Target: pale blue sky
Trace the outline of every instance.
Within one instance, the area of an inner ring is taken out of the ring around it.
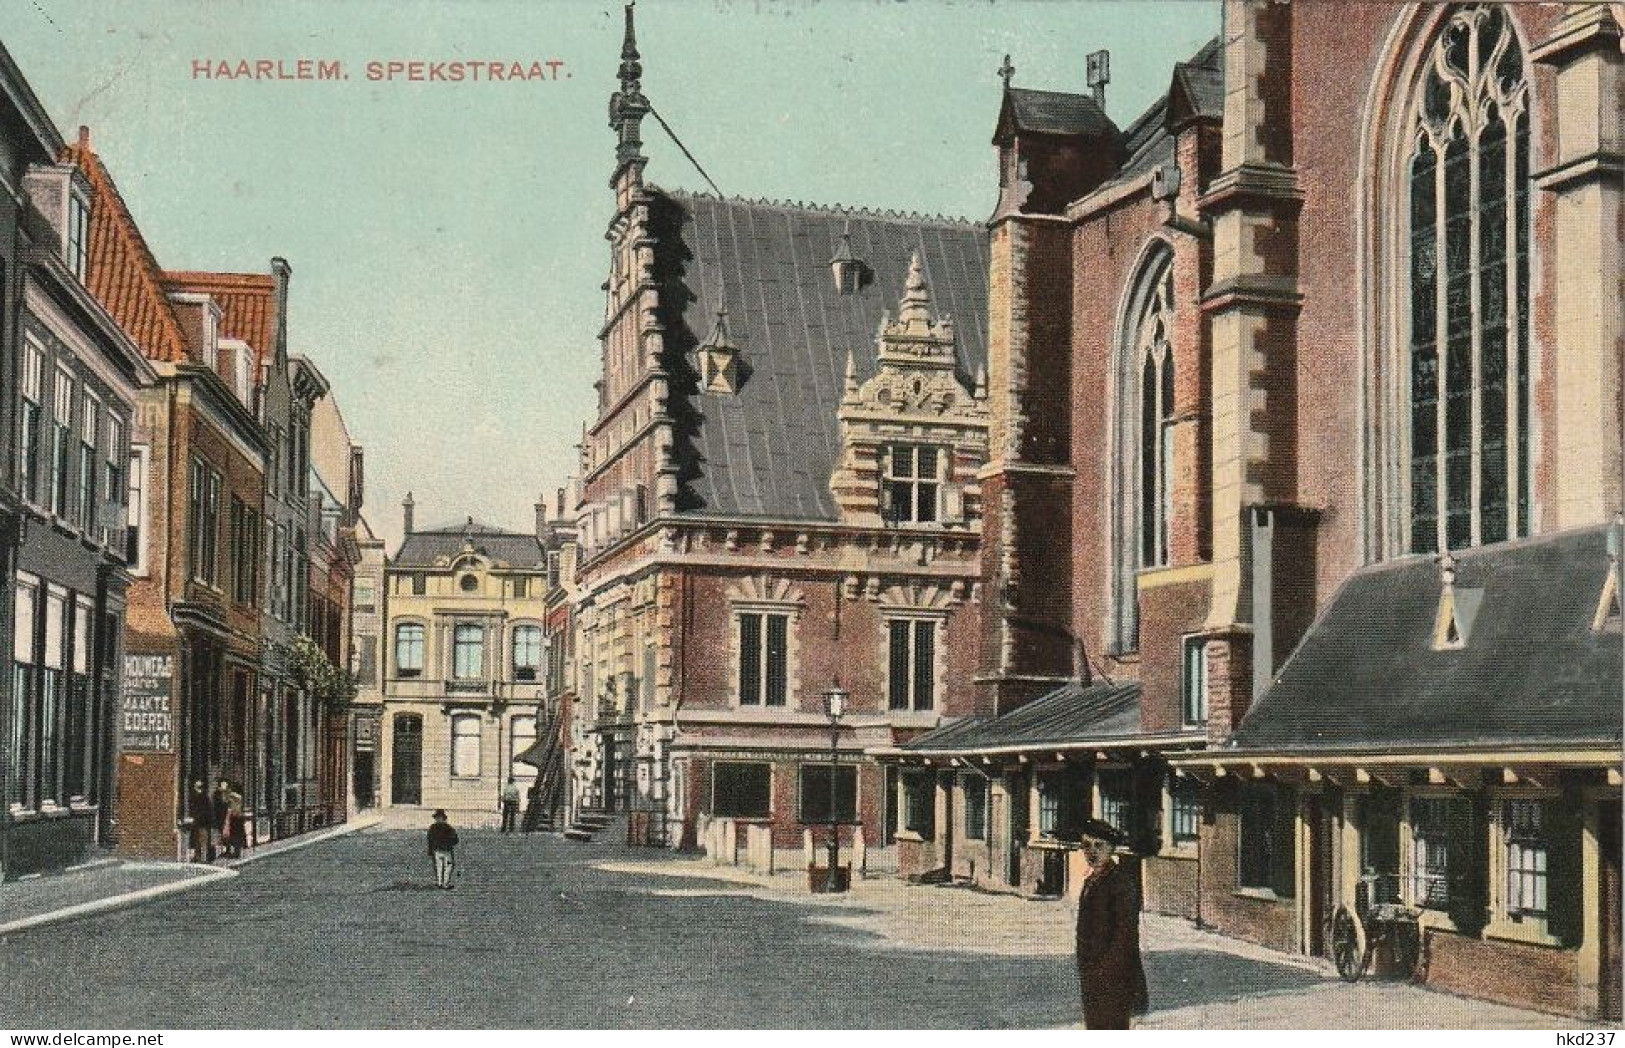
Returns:
[[[367,449],[367,516],[394,548],[404,491],[415,490],[420,527],[474,517],[528,530],[537,492],[554,490],[576,466],[574,445],[594,403],[613,138],[605,120],[622,36],[620,4],[571,0],[10,0],[0,8],[0,36],[67,137],[84,122],[164,267],[262,271],[273,254],[293,264],[291,348],[314,359],[331,381],[355,440]],[[637,10],[645,92],[726,193],[984,217],[996,196],[990,137],[999,101],[996,67],[1011,52],[1018,86],[1083,91],[1085,54],[1103,47],[1113,51],[1107,111],[1124,126],[1166,88],[1171,67],[1218,31],[1219,3],[823,0],[804,4],[710,0],[640,0]],[[368,60],[473,58],[564,62],[557,83],[368,83]],[[194,80],[194,58],[300,59],[340,59],[351,79],[325,83]],[[705,185],[652,119],[643,128],[651,181],[704,190]]]

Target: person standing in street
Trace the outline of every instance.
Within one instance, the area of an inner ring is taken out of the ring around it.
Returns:
[[[427,832],[428,851],[434,866],[437,888],[450,890],[453,886],[451,880],[455,862],[455,849],[458,843],[458,835],[448,822],[447,813],[438,808],[432,815],[433,820]]]
[[[501,828],[500,833],[510,833],[516,830],[519,811],[520,791],[514,776],[510,774],[500,794]]]
[[[227,814],[222,844],[228,857],[240,860],[247,845],[246,825],[244,819],[244,800],[240,791],[234,786],[228,783],[226,797]]]
[[[185,824],[188,831],[190,854],[190,862],[205,863],[213,861],[214,853],[211,831],[213,820],[213,803],[203,780],[194,780],[188,795]]]
[[[1090,817],[1075,834],[1090,870],[1077,899],[1076,954],[1085,1024],[1088,1029],[1130,1029],[1131,1018],[1148,1012],[1148,994],[1140,947],[1140,913],[1139,894],[1133,871],[1120,862],[1114,850],[1124,839],[1112,824]]]

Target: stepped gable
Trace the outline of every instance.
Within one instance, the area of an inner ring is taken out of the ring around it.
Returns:
[[[693,383],[674,383],[674,403],[682,484],[679,512],[783,520],[836,520],[838,515],[828,484],[840,454],[837,412],[845,388],[848,353],[856,362],[859,382],[875,374],[876,338],[884,316],[898,308],[914,251],[921,255],[936,317],[952,317],[957,334],[956,367],[968,386],[987,361],[987,231],[981,223],[910,213],[719,197],[691,192],[654,190],[656,222],[662,245],[656,276],[662,281],[668,351],[684,354],[683,371],[693,373],[693,348],[714,328],[718,310],[727,310],[728,334],[739,349],[740,381],[733,392],[698,392]],[[841,294],[829,265],[840,249],[843,233],[865,273],[856,293]]]

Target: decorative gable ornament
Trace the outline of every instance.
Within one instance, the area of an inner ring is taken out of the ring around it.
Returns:
[[[895,514],[883,513],[882,500],[888,449],[897,446],[930,449],[940,472],[926,481],[935,486],[937,507],[932,524],[968,524],[979,497],[974,474],[987,461],[989,415],[985,377],[979,372],[973,386],[964,383],[957,372],[956,336],[952,318],[933,316],[931,293],[919,252],[913,255],[896,317],[882,315],[877,333],[876,373],[860,383],[854,355],[848,355],[842,401],[838,409],[842,457],[829,482],[843,522],[872,526],[890,524]]]
[[[700,388],[702,392],[737,393],[740,380],[740,349],[731,339],[728,328],[726,309],[719,309],[712,331],[696,349]]]

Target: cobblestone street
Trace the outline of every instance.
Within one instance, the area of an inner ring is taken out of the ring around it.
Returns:
[[[7,1025],[40,1027],[725,1027],[954,1028],[1067,1026],[1079,1021],[1070,946],[1071,906],[870,878],[846,898],[809,898],[789,875],[768,879],[647,851],[475,830],[465,832],[456,891],[435,891],[419,833],[373,830],[245,866],[238,875],[130,909],[13,934],[0,941],[0,967],[15,994]],[[1191,930],[1180,921],[1146,918],[1147,962],[1154,1011],[1144,1025],[1171,1028],[1346,1026],[1550,1026],[1558,1020],[1388,983],[1342,984],[1312,965]],[[831,971],[840,973],[839,992],[824,994]]]

